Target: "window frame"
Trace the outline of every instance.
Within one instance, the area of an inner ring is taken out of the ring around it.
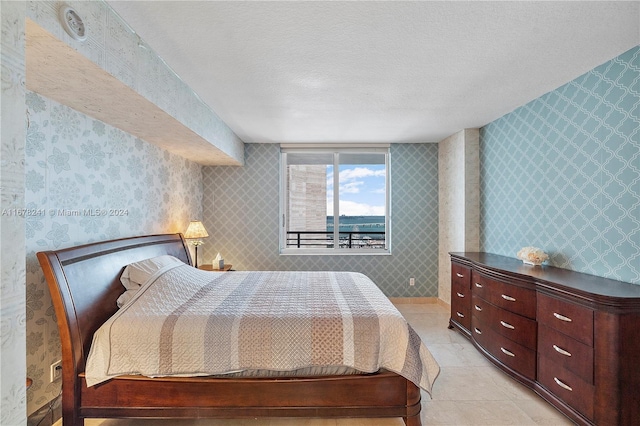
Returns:
[[[392,221],[391,202],[390,144],[382,144],[334,145],[330,144],[312,145],[281,144],[280,148],[279,205],[279,255],[391,255],[392,251],[391,238]],[[333,184],[334,242],[339,240],[339,226],[336,226],[336,218],[339,218],[339,203],[340,199],[339,182],[339,154],[384,154],[385,158],[385,248],[380,249],[370,248],[308,248],[286,247],[287,233],[286,225],[288,217],[287,188],[287,156],[290,153],[321,154],[333,153]]]

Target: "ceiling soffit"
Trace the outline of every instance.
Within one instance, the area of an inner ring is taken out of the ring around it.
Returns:
[[[170,152],[203,165],[242,165],[238,161],[221,150],[135,91],[65,43],[59,40],[32,20],[27,19],[26,32],[26,85],[28,90],[35,92],[120,129]]]

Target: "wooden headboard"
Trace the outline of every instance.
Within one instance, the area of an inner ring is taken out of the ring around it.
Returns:
[[[116,299],[125,291],[120,281],[120,277],[126,265],[142,260],[166,254],[174,256],[186,263],[192,264],[189,249],[181,233],[160,235],[143,236],[100,242],[64,249],[37,253],[37,257],[44,272],[54,306],[62,341],[63,371],[78,373],[83,372],[94,332],[117,311]]]

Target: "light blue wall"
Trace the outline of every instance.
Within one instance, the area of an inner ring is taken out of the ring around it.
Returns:
[[[485,251],[514,257],[521,247],[529,245],[540,247],[550,254],[550,263],[559,267],[624,281],[640,284],[640,46],[627,52],[482,128],[480,141],[481,187],[481,248]]]
[[[204,167],[203,222],[210,236],[200,250],[200,263],[210,263],[218,251],[235,269],[246,270],[341,270],[361,272],[369,276],[389,297],[437,297],[438,285],[438,148],[436,144],[391,144],[390,156],[392,211],[392,255],[304,256],[279,256],[279,144],[247,144],[245,148],[245,167]],[[409,287],[409,277],[416,277],[415,287]]]
[[[34,380],[28,394],[28,412],[33,412],[58,395],[60,391],[60,382],[49,383],[49,365],[61,357],[60,341],[51,299],[44,276],[36,257],[36,251],[52,250],[91,242],[130,236],[171,232],[184,232],[190,220],[201,216],[202,190],[202,167],[150,144],[120,130],[32,92],[26,92],[26,103],[28,114],[25,151],[25,204],[29,212],[25,218],[26,254],[26,323],[27,375]]]

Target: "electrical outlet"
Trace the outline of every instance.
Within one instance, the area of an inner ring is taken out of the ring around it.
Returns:
[[[62,370],[61,359],[50,365],[50,382],[53,382],[61,378],[62,374]]]
[[[409,281],[409,285],[412,286],[416,285],[415,284],[415,278],[413,277],[411,277]]]

